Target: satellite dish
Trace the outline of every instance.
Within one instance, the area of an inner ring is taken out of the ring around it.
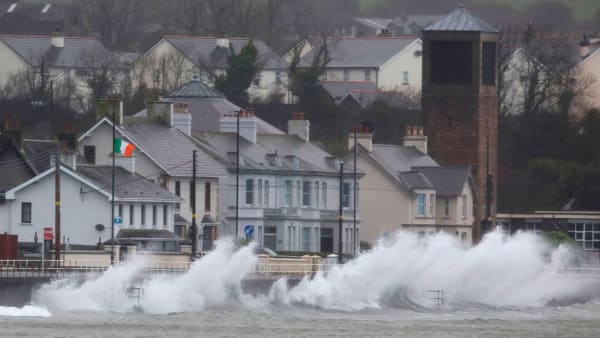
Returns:
[[[96,231],[100,232],[104,230],[105,228],[106,227],[102,224],[96,224],[95,227]]]

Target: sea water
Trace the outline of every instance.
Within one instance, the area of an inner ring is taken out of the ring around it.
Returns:
[[[429,337],[433,336],[450,337],[480,336],[495,337],[519,336],[542,337],[562,336],[600,337],[600,280],[583,278],[559,273],[561,267],[572,265],[574,252],[566,247],[552,248],[533,233],[519,233],[511,237],[495,232],[487,235],[477,247],[464,248],[457,238],[443,234],[422,238],[410,233],[399,232],[390,240],[380,242],[374,249],[327,273],[304,279],[292,288],[283,279],[261,294],[252,295],[242,292],[241,283],[257,262],[252,246],[236,249],[230,241],[220,241],[217,249],[193,264],[187,273],[176,276],[157,276],[144,282],[140,299],[130,297],[127,289],[134,283],[143,263],[138,262],[112,267],[99,277],[83,283],[71,280],[56,280],[34,292],[32,303],[24,308],[0,308],[0,336],[51,337],[233,337],[238,336],[297,337],[334,336],[339,337],[402,336]],[[431,294],[432,289],[444,291],[443,304]]]

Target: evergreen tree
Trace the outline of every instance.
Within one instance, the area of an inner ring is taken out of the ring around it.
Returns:
[[[251,38],[246,45],[242,48],[237,55],[231,44],[229,46],[229,51],[227,59],[227,64],[226,73],[217,77],[215,81],[215,88],[220,91],[231,101],[239,105],[246,105],[249,100],[247,91],[260,68],[257,61],[257,50],[253,43]]]

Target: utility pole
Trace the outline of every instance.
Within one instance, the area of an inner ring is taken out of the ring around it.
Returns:
[[[353,188],[354,186],[353,193],[353,237],[352,235],[353,241],[353,256],[356,256],[357,241],[356,236],[356,226],[357,218],[356,214],[357,204],[357,130],[355,125],[354,130],[354,141],[353,164]]]
[[[235,231],[235,235],[234,237],[237,245],[238,234],[239,212],[239,181],[240,159],[240,114],[244,111],[240,109],[237,113],[236,130],[236,186],[236,208]]]
[[[343,216],[343,178],[344,162],[340,162],[339,185],[339,213],[338,236],[338,264],[342,264],[342,238]]]
[[[191,195],[192,215],[191,235],[192,239],[192,248],[191,261],[195,260],[197,248],[197,243],[196,243],[198,236],[197,237],[196,214],[196,154],[197,150],[193,150],[193,161],[192,174]]]
[[[60,144],[62,143],[58,139],[56,144],[55,165],[55,259],[60,265],[61,249],[61,232],[60,223],[61,219],[60,210],[61,201],[60,194]]]
[[[115,155],[116,121],[116,110],[111,101],[109,104],[110,109],[112,109],[112,166],[111,177],[112,175],[111,184],[111,218],[110,222],[111,226],[111,266],[115,261],[115,251],[114,253],[115,239],[114,235],[115,229],[114,225],[115,223],[115,209],[114,205],[115,191]]]

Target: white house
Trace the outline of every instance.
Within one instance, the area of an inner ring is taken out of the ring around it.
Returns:
[[[170,91],[191,79],[194,75],[199,74],[202,81],[212,86],[216,76],[225,74],[230,45],[237,54],[251,40],[257,50],[257,57],[260,70],[254,79],[248,91],[251,100],[265,100],[275,96],[284,101],[287,97],[288,73],[287,66],[278,55],[260,40],[247,38],[226,38],[183,36],[165,36],[145,52],[134,62],[133,72],[134,87],[143,83],[152,88],[156,88],[166,91]]]
[[[288,122],[288,134],[266,134],[258,132],[257,119],[251,112],[225,114],[220,120],[220,132],[194,132],[194,137],[227,161],[227,176],[220,184],[219,206],[230,233],[235,233],[236,225],[239,236],[243,236],[243,232],[246,227],[253,229],[253,234],[248,236],[264,246],[279,251],[338,252],[339,247],[338,234],[340,180],[339,182],[339,161],[309,140],[309,123],[301,113],[295,114],[293,119]],[[354,237],[358,238],[361,214],[357,214],[356,229],[355,233],[354,213],[352,195],[353,187],[351,175],[352,169],[347,167],[344,172],[343,193],[342,251],[349,254],[354,252]],[[239,144],[239,175],[236,176],[238,159],[236,148],[237,134],[237,117],[240,125]],[[236,205],[236,190],[238,198]]]
[[[64,239],[63,244],[94,245],[111,239],[111,166],[79,166],[73,169],[61,164],[60,168],[61,214],[61,234]],[[1,231],[19,235],[19,242],[33,242],[36,235],[42,241],[44,227],[54,227],[55,205],[55,167],[53,166],[47,170],[9,190],[5,194],[6,202],[0,205]],[[175,208],[179,198],[160,187],[135,174],[131,173],[120,167],[115,167],[115,215],[121,217],[123,222],[115,226],[115,236],[121,228],[172,230]]]
[[[424,235],[442,231],[458,236],[468,245],[472,244],[473,208],[473,184],[468,167],[440,166],[427,154],[427,139],[421,127],[410,127],[402,145],[373,144],[372,135],[366,127],[362,127],[357,130],[357,139],[356,151],[357,169],[365,174],[361,184],[367,188],[359,190],[360,210],[364,225],[361,229],[360,240],[373,244],[386,235],[398,230],[409,230]],[[344,159],[347,163],[354,163],[354,133],[350,133],[348,142],[350,150]]]
[[[209,249],[218,232],[217,225],[219,219],[218,198],[218,188],[219,178],[225,175],[225,165],[220,162],[217,157],[198,145],[190,136],[191,130],[191,117],[184,106],[176,106],[169,102],[158,102],[148,107],[148,117],[144,118],[127,117],[122,119],[118,118],[115,130],[117,136],[136,146],[133,158],[120,158],[117,163],[165,188],[180,198],[176,208],[177,221],[174,230],[176,234],[185,237],[192,222],[192,199],[193,154],[196,150],[196,212],[198,216],[196,220],[201,240],[207,240],[205,249]],[[112,131],[112,120],[105,117],[80,136],[78,146],[85,162],[98,165],[106,165],[111,163]]]

